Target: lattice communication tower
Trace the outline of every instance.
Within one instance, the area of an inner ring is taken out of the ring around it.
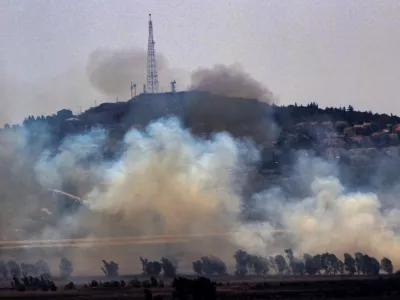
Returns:
[[[153,34],[153,27],[151,18],[151,14],[149,14],[149,28],[148,47],[147,68],[147,81],[146,92],[151,93],[158,93],[159,89],[159,86],[157,70],[155,52],[155,44]]]

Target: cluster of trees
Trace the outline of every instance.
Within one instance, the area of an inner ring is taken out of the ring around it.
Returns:
[[[302,259],[296,258],[291,249],[285,249],[286,258],[280,254],[266,258],[249,254],[245,251],[239,250],[235,253],[234,257],[236,261],[235,275],[244,276],[248,274],[259,275],[267,275],[272,268],[277,274],[310,275],[325,274],[327,275],[346,274],[351,276],[355,274],[364,275],[377,276],[381,270],[389,274],[393,274],[393,265],[390,259],[384,257],[380,262],[374,257],[358,252],[353,255],[345,252],[343,261],[338,258],[335,254],[330,253],[316,254],[317,255],[304,254]]]
[[[355,274],[360,275],[376,276],[382,271],[388,274],[392,274],[394,270],[392,262],[389,258],[385,257],[379,261],[374,257],[358,252],[353,255],[345,252],[343,260],[339,259],[335,254],[326,252],[327,253],[311,255],[306,253],[302,258],[295,257],[292,249],[286,249],[284,255],[278,254],[274,256],[266,257],[250,254],[243,250],[239,249],[233,256],[236,261],[234,275],[242,277],[248,275],[264,276],[270,274],[273,269],[273,273],[282,274],[305,275],[316,275],[323,274],[327,275],[346,274],[351,276]],[[41,277],[48,279],[52,278],[50,267],[45,261],[39,260],[35,264],[23,263],[20,264],[13,260],[7,262],[0,260],[0,276],[4,278]],[[143,274],[150,277],[157,278],[162,272],[164,277],[171,278],[175,278],[177,271],[177,264],[168,259],[163,257],[158,261],[151,261],[146,258],[140,257]],[[197,275],[202,276],[227,275],[227,265],[220,259],[214,256],[204,256],[192,263],[193,270]],[[113,261],[108,262],[104,260],[101,268],[105,276],[109,278],[117,278],[119,275],[119,264]],[[73,273],[73,263],[66,258],[62,258],[59,265],[60,273],[60,277],[67,280]]]
[[[378,124],[380,128],[384,128],[388,124],[396,124],[400,123],[400,118],[392,114],[382,114],[374,113],[371,111],[356,111],[353,106],[349,105],[348,107],[328,107],[324,109],[320,108],[317,103],[312,102],[306,105],[297,105],[297,104],[285,106],[279,106],[273,105],[273,113],[276,123],[282,128],[292,128],[296,123],[303,122],[319,122],[330,121],[334,122],[339,121],[345,121],[352,125],[372,122]]]
[[[174,278],[176,275],[177,266],[170,260],[164,257],[162,257],[160,261],[150,261],[146,258],[139,257],[142,264],[142,270],[144,275],[156,277],[158,276],[163,272],[164,277],[170,278]]]
[[[16,278],[18,279],[24,277],[24,278],[31,277],[42,277],[46,279],[52,278],[51,270],[48,264],[43,260],[38,260],[35,264],[25,263],[20,264],[14,260],[10,260],[6,262],[0,259],[0,276],[7,279],[10,278]],[[65,279],[70,277],[73,271],[72,262],[66,258],[62,258],[59,265],[60,272],[60,276]]]
[[[328,275],[345,274],[352,275],[356,274],[361,275],[369,275],[374,276],[378,275],[381,270],[389,274],[393,274],[393,265],[390,259],[384,257],[380,262],[374,257],[358,252],[353,255],[346,253],[344,255],[344,259],[340,260],[335,254],[327,253],[312,255],[305,253],[302,258],[296,258],[291,249],[285,249],[285,255],[279,254],[275,256],[265,257],[250,254],[245,251],[240,249],[233,255],[236,262],[234,275],[239,276],[253,275],[262,276],[268,275],[272,269],[274,273],[280,274],[307,275],[314,275],[323,274]],[[218,258],[204,256],[193,263],[193,271],[200,276],[205,275],[207,276],[227,274],[227,269],[225,263]]]
[[[24,291],[28,290],[37,291],[35,290],[48,291],[56,291],[57,287],[54,282],[48,278],[46,278],[43,276],[37,277],[29,276],[24,276],[21,281],[18,277],[13,277],[13,281],[11,282],[12,288],[18,291],[24,292]]]
[[[285,106],[270,105],[263,103],[262,104],[267,111],[271,111],[273,119],[281,128],[290,127],[300,122],[311,121],[319,122],[328,121],[336,122],[337,121],[345,121],[351,124],[359,124],[373,122],[377,124],[382,128],[386,126],[386,124],[395,124],[400,123],[400,118],[392,114],[382,114],[374,113],[371,111],[356,111],[353,106],[349,105],[347,107],[334,107],[320,108],[316,102],[312,102],[306,105],[297,105],[297,104]],[[67,109],[62,109],[55,114],[48,116],[39,116],[35,117],[32,115],[25,118],[23,122],[23,126],[28,127],[33,124],[39,122],[45,122],[49,124],[59,123],[66,119],[74,117],[73,112]],[[112,103],[108,109],[112,113]],[[89,110],[85,113],[89,113],[95,110]],[[258,105],[254,104],[257,109],[259,109]],[[10,127],[8,124],[4,127]]]
[[[59,125],[65,120],[74,116],[72,111],[67,109],[62,109],[55,114],[48,116],[41,115],[36,117],[32,115],[26,117],[22,123],[22,127],[29,128],[38,124],[43,125],[43,124],[52,125]],[[3,129],[17,128],[21,127],[19,125],[15,125],[5,124]]]
[[[205,275],[209,276],[216,275],[223,275],[227,274],[227,268],[225,263],[220,259],[216,257],[212,256],[203,256],[198,260],[192,263],[194,272],[199,275]]]
[[[95,280],[91,280],[89,283],[84,285],[84,288],[140,288],[147,288],[156,287],[163,288],[166,286],[162,280],[158,280],[152,275],[149,280],[140,281],[137,279],[132,279],[127,282],[124,280],[116,280],[116,279],[104,282]],[[65,286],[65,289],[74,289],[76,288],[73,282],[71,282]]]

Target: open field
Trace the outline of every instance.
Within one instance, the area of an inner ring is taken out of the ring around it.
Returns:
[[[376,299],[380,298],[391,299],[398,299],[400,296],[400,278],[394,277],[382,277],[376,278],[356,277],[343,277],[339,276],[333,277],[318,276],[288,277],[272,276],[264,279],[260,278],[247,278],[243,280],[229,276],[225,277],[217,277],[213,279],[217,284],[217,299],[315,299]],[[84,288],[83,284],[94,278],[80,277],[74,277],[77,290],[69,291],[62,290],[66,282],[58,281],[55,283],[59,286],[59,290],[55,292],[30,291],[24,292],[19,292],[8,289],[0,289],[0,299],[52,299],[56,298],[67,299],[145,299],[145,288],[108,288],[104,287],[94,288]],[[161,299],[160,296],[164,299],[173,299],[172,295],[174,290],[171,285],[171,280],[165,280],[165,287],[155,287],[149,288],[154,299]],[[130,277],[124,277],[124,281]],[[206,300],[212,300],[208,298],[203,298]],[[137,278],[141,280],[146,278]]]

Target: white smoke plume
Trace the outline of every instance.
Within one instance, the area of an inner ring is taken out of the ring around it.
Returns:
[[[335,166],[320,159],[301,157],[290,179],[295,183],[304,185],[309,195],[301,198],[285,192],[280,187],[270,187],[246,200],[242,193],[248,177],[253,171],[259,155],[252,143],[235,139],[226,133],[220,133],[207,140],[195,137],[175,119],[164,119],[153,122],[144,131],[130,130],[124,138],[124,151],[120,157],[105,161],[100,154],[106,140],[106,131],[93,131],[65,139],[57,154],[45,152],[38,158],[28,154],[26,135],[10,132],[8,143],[4,144],[0,156],[3,172],[1,189],[3,193],[1,224],[2,239],[51,239],[56,241],[61,238],[90,237],[85,243],[86,248],[46,248],[47,257],[69,256],[77,266],[77,273],[98,273],[100,259],[117,259],[122,268],[121,272],[130,273],[139,271],[139,255],[145,255],[155,259],[163,255],[185,254],[185,259],[191,261],[202,255],[216,255],[232,266],[232,255],[236,249],[242,248],[250,252],[267,256],[289,247],[298,253],[332,252],[340,256],[345,252],[365,252],[380,259],[384,256],[391,258],[396,266],[400,266],[400,237],[395,229],[399,219],[399,212],[396,207],[388,209],[376,193],[348,192],[338,177]],[[85,205],[70,211],[46,192],[48,188],[59,189],[72,185]],[[249,214],[257,212],[262,217],[256,222],[244,221],[242,217],[245,202]],[[106,237],[127,237],[125,244],[120,241],[102,241],[101,247],[95,238]],[[189,234],[216,233],[216,238],[210,237],[195,238]],[[29,228],[29,232],[20,232],[14,238],[12,228]],[[166,238],[150,239],[154,235],[171,236],[170,241]],[[147,241],[153,242],[150,246],[143,245]],[[279,234],[274,230],[287,231]],[[31,249],[26,255],[33,255]],[[42,211],[47,209],[51,214]]]
[[[320,159],[302,157],[299,161],[299,175],[303,175],[302,183],[308,182],[310,193],[309,197],[285,199],[285,194],[279,189],[266,190],[256,195],[253,210],[264,213],[265,222],[243,226],[236,236],[239,244],[247,245],[247,251],[265,254],[265,249],[277,250],[282,249],[282,240],[271,233],[271,229],[281,228],[287,232],[285,247],[291,247],[300,254],[305,253],[318,253],[329,252],[334,253],[340,257],[346,252],[350,253],[361,252],[375,256],[380,259],[385,256],[391,257],[396,265],[400,266],[400,236],[396,229],[400,226],[400,212],[397,208],[387,209],[375,193],[349,192],[340,181],[336,174],[335,166]]]
[[[152,123],[145,132],[133,131],[128,134],[125,139],[128,149],[121,159],[106,171],[104,180],[107,187],[103,190],[96,188],[87,196],[89,208],[114,214],[119,214],[121,220],[127,221],[132,227],[132,232],[143,235],[155,235],[164,234],[168,235],[191,234],[210,232],[227,232],[234,226],[237,213],[240,207],[240,198],[235,187],[242,184],[241,172],[245,171],[245,163],[254,161],[257,157],[255,151],[243,144],[237,142],[228,135],[223,133],[217,135],[210,141],[198,140],[180,127],[180,124],[174,119]]]

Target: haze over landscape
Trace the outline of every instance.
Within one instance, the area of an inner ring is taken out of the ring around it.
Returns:
[[[0,122],[6,124],[0,135],[0,258],[46,259],[55,266],[64,255],[74,262],[78,274],[98,274],[101,259],[118,260],[124,273],[138,271],[139,260],[132,261],[132,256],[167,257],[178,262],[183,271],[191,270],[191,262],[202,255],[215,255],[233,267],[235,250],[242,249],[258,256],[275,255],[292,248],[297,258],[306,253],[367,253],[379,259],[390,256],[395,267],[400,268],[400,206],[397,198],[400,182],[398,167],[400,160],[400,106],[397,102],[396,78],[400,75],[398,2],[356,1],[252,1],[185,2],[171,1],[0,1],[0,37],[5,47],[0,48]],[[146,78],[148,12],[153,16],[156,51],[161,94],[144,93],[130,99],[130,82],[137,83],[138,95]],[[169,92],[172,79],[177,81],[178,92]]]

